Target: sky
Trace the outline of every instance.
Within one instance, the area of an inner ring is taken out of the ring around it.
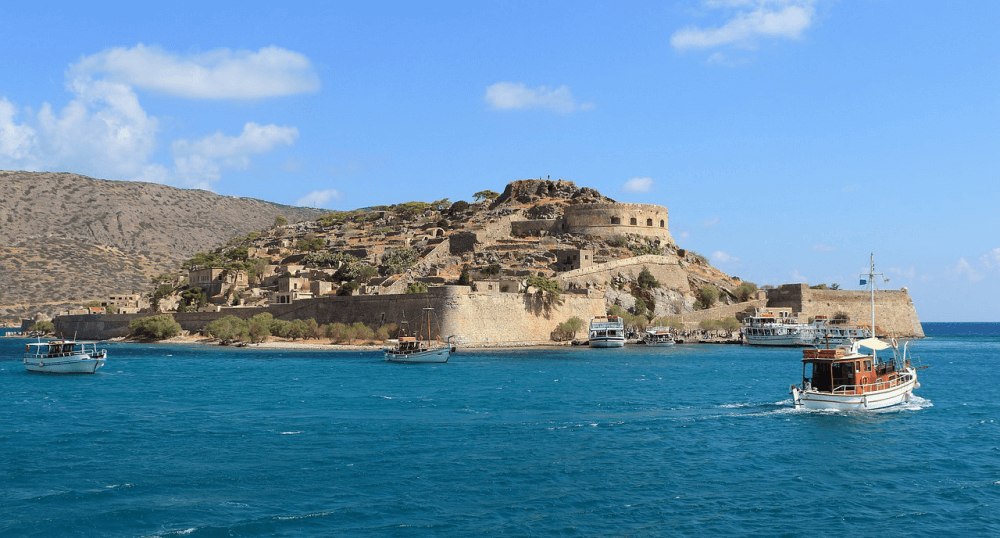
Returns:
[[[855,290],[872,254],[890,289],[908,288],[922,321],[1000,321],[1000,31],[1000,1],[855,0],[517,1],[429,2],[287,2],[53,3],[9,2],[0,8],[0,169],[69,172],[105,179],[148,181],[282,203],[342,210],[416,200],[471,200],[473,193],[525,178],[567,179],[621,201],[663,205],[669,209],[669,228],[678,246],[700,253],[726,273],[763,285],[833,283]]]

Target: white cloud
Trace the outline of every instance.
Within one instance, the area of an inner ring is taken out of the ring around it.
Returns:
[[[318,208],[325,207],[325,204],[331,200],[341,200],[341,193],[334,189],[328,189],[326,190],[315,190],[297,200],[296,205],[307,207],[311,207]]]
[[[82,58],[68,70],[73,79],[89,79],[100,75],[105,80],[133,87],[156,91],[181,97],[199,99],[255,99],[311,92],[319,90],[320,82],[308,59],[302,54],[272,46],[253,51],[221,49],[187,57],[171,54],[155,46],[149,47],[140,44],[132,48],[115,48]]]
[[[822,252],[827,252],[835,250],[835,247],[824,244],[815,244],[812,246],[813,250],[814,250]]]
[[[715,251],[710,256],[713,263],[734,263],[739,261],[739,257],[732,256],[725,252],[721,251]]]
[[[490,86],[486,90],[485,99],[494,109],[501,110],[540,108],[566,113],[579,109],[586,110],[593,108],[593,104],[577,104],[572,96],[568,87],[564,85],[554,89],[543,86],[531,89],[522,83],[499,82]]]
[[[796,268],[789,272],[791,282],[796,283],[807,283],[808,279],[799,273],[800,272]]]
[[[648,192],[652,189],[654,181],[648,177],[636,177],[627,181],[623,186],[621,190],[624,192],[635,193],[643,193]]]
[[[225,135],[219,132],[195,141],[181,139],[174,142],[171,149],[174,156],[174,170],[172,175],[184,186],[200,188],[208,188],[221,177],[222,168],[246,169],[249,165],[251,156],[268,153],[280,145],[292,145],[298,136],[298,130],[293,127],[281,127],[274,125],[260,125],[248,121],[244,126],[242,133],[235,137]]]
[[[143,110],[132,84],[153,88],[152,80],[159,76],[169,85],[177,81],[166,80],[187,70],[202,76],[188,87],[186,95],[205,97],[258,97],[294,92],[295,77],[281,77],[283,71],[296,64],[296,57],[308,64],[300,55],[272,47],[255,54],[216,52],[214,63],[201,56],[195,61],[182,61],[161,51],[140,46],[133,49],[117,49],[85,58],[70,68],[65,88],[73,96],[65,107],[57,111],[48,103],[43,103],[36,113],[24,108],[24,122],[18,123],[18,107],[0,96],[0,168],[31,170],[65,170],[102,178],[143,181],[210,189],[225,169],[247,169],[253,156],[267,153],[280,146],[293,144],[298,136],[297,128],[246,122],[240,135],[228,136],[219,132],[197,140],[178,139],[171,144],[173,162],[165,165],[151,161],[161,144],[159,140],[160,121]],[[241,84],[256,87],[245,91],[235,89],[237,78]],[[300,90],[308,85],[308,76],[298,80]],[[262,86],[258,84],[260,77],[276,79]],[[106,79],[91,78],[98,73],[108,75]],[[196,69],[210,63],[212,68]]]
[[[706,2],[707,7],[717,9],[736,10],[726,22],[719,27],[711,28],[688,27],[675,32],[671,37],[671,45],[678,49],[697,49],[712,48],[732,44],[753,45],[758,38],[773,37],[797,39],[812,23],[814,12],[812,0],[757,0],[753,2],[746,1]]]
[[[720,217],[716,216],[708,220],[704,221],[703,221],[702,225],[706,227],[711,227],[717,225],[720,221]]]
[[[159,122],[142,109],[134,92],[128,86],[104,81],[70,81],[67,88],[75,97],[58,113],[48,103],[44,103],[36,114],[28,114],[24,124],[14,124],[13,107],[5,98],[0,103],[0,163],[5,167],[29,170],[58,169],[88,174],[100,174],[104,177],[129,179],[140,173],[155,149]]]
[[[957,275],[966,277],[971,282],[979,282],[984,276],[976,270],[964,257],[960,257],[954,267],[950,268],[949,272],[953,273]]]
[[[991,269],[1000,268],[1000,248],[994,248],[994,249],[985,254],[980,257],[980,260],[986,268]]]

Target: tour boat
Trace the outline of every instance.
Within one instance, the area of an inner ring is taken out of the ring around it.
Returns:
[[[656,326],[651,326],[646,328],[643,337],[644,343],[649,346],[667,346],[674,345],[675,341],[668,327]]]
[[[606,316],[596,316],[591,319],[589,330],[589,347],[605,348],[623,347],[625,342],[625,334],[623,318],[619,316],[610,315]]]
[[[94,374],[98,368],[104,365],[107,353],[105,349],[97,350],[97,342],[69,340],[53,340],[51,341],[30,343],[26,345],[23,363],[28,371],[47,373],[83,373]]]
[[[799,347],[817,346],[827,344],[835,346],[850,345],[853,341],[869,338],[872,334],[865,328],[834,323],[825,316],[818,316],[809,323],[798,323],[786,318],[779,318],[772,314],[756,314],[744,319],[744,325],[741,331],[749,345]]]
[[[400,322],[399,337],[387,341],[392,345],[383,349],[385,360],[390,362],[405,363],[446,363],[455,349],[451,342],[453,337],[449,336],[446,342],[441,342],[439,338],[431,340],[431,316],[434,308],[427,307],[423,309],[426,331],[424,335],[425,339],[420,339],[416,336],[408,336],[408,322],[404,320]]]
[[[745,318],[742,332],[749,345],[774,346],[810,346],[815,345],[815,337],[813,329],[809,324],[793,322],[789,319],[777,317],[773,314],[756,314]]]
[[[894,337],[888,342],[872,337],[834,348],[803,350],[802,388],[794,384],[789,388],[795,408],[847,410],[860,410],[884,408],[909,401],[915,388],[919,388],[916,370],[908,354],[908,343],[904,343],[901,350]],[[874,326],[874,277],[880,275],[874,272],[874,264],[872,259],[869,273],[862,276],[862,284],[868,284],[871,291],[872,328]],[[879,356],[878,351],[891,350],[891,357]],[[870,350],[862,353],[862,348]]]

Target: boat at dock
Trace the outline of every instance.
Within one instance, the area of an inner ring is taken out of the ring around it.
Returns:
[[[623,347],[625,343],[625,331],[623,317],[612,315],[598,316],[591,318],[588,336],[589,346],[599,348],[606,348]]]
[[[97,348],[98,342],[90,341],[62,340],[53,340],[45,342],[36,342],[26,344],[23,363],[27,371],[45,373],[81,373],[92,374],[104,364],[107,354],[106,350]]]
[[[648,346],[662,347],[675,345],[675,341],[669,327],[657,326],[651,326],[646,328],[643,334],[643,342]]]
[[[888,407],[909,401],[913,390],[920,387],[916,371],[908,352],[908,342],[904,342],[901,349],[895,338],[885,341],[871,336],[839,347],[803,350],[802,387],[794,384],[789,388],[795,408],[847,410],[864,410]],[[872,326],[874,328],[874,276],[882,276],[874,272],[874,264],[872,259],[869,273],[862,276],[862,284],[869,284],[871,296]]]
[[[867,328],[841,324],[829,319],[825,316],[817,316],[808,323],[801,323],[790,317],[780,317],[773,314],[756,312],[753,316],[745,317],[741,332],[748,345],[766,346],[807,347],[824,345],[839,346],[849,345],[855,341],[871,337],[871,333]]]
[[[408,322],[404,320],[400,322],[399,334],[396,339],[388,340],[389,346],[383,349],[385,360],[390,362],[405,363],[446,363],[449,359],[451,353],[455,351],[452,341],[453,337],[449,336],[446,342],[442,342],[439,338],[431,339],[431,329],[433,308],[427,307],[423,309],[424,330],[420,336],[409,334]]]

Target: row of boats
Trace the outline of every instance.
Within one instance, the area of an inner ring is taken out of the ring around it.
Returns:
[[[777,323],[773,317],[757,315],[750,319],[745,328],[757,330],[746,334],[748,342],[760,345],[811,346],[803,350],[801,383],[789,386],[795,408],[855,410],[883,408],[910,401],[913,389],[919,388],[917,368],[912,364],[907,342],[900,346],[894,337],[887,341],[875,337],[864,328],[832,327],[825,319],[806,324]],[[69,340],[27,343],[23,360],[27,371],[47,373],[94,373],[106,362],[107,350],[98,348],[97,342]],[[403,322],[401,334],[383,349],[385,361],[407,363],[446,363],[455,349],[450,336],[446,341],[432,337],[430,330],[433,308],[424,308],[425,334],[406,334],[407,324]],[[623,347],[626,340],[624,321],[619,315],[592,317],[588,334],[590,347],[607,348]],[[667,327],[648,327],[643,334],[644,344],[655,346],[670,346],[675,342]],[[872,261],[866,282],[870,283],[872,320],[870,327],[875,327],[874,302],[874,265]]]

